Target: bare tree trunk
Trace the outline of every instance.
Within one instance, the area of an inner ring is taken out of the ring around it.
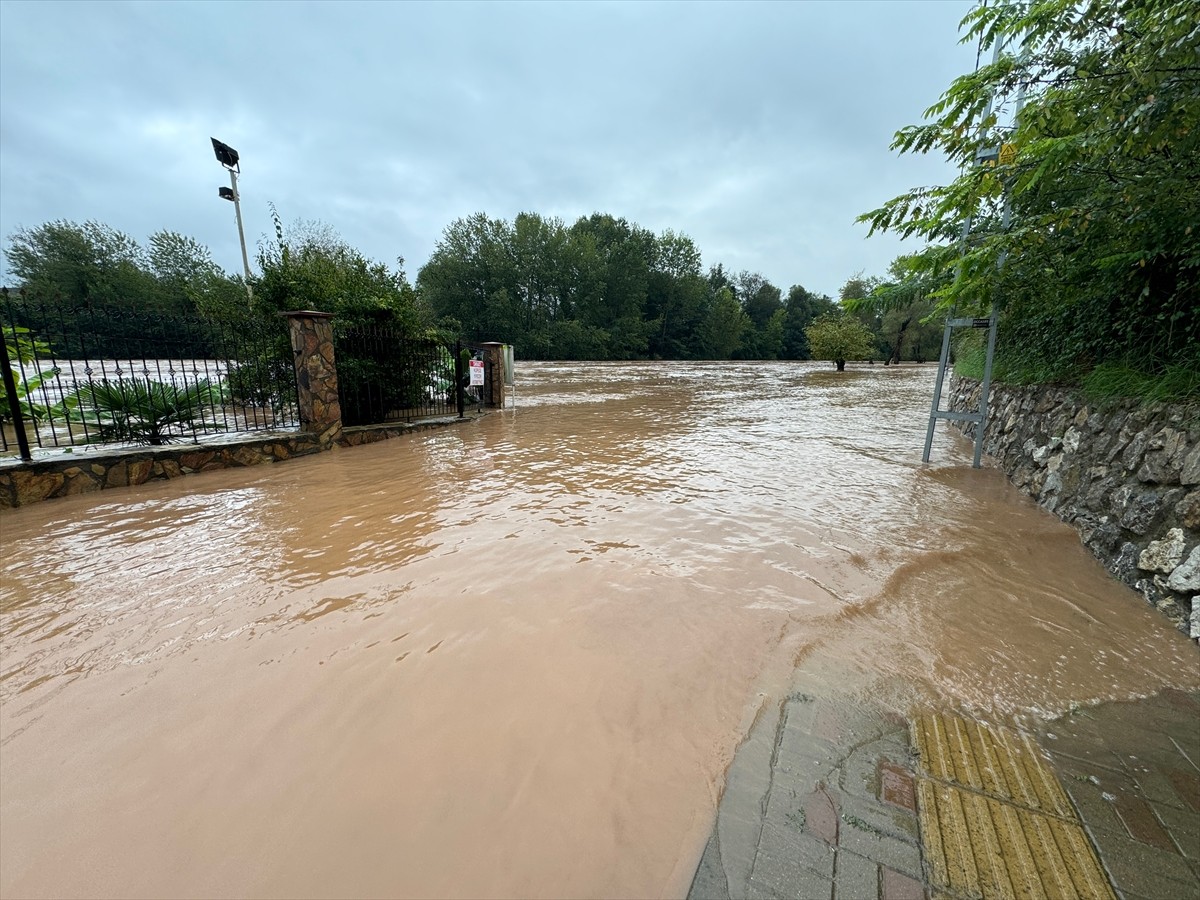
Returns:
[[[906,331],[912,322],[912,316],[904,320],[898,331],[891,359],[892,364],[899,364],[901,360],[901,356],[904,336]]]

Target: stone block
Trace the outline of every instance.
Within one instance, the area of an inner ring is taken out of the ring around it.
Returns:
[[[841,795],[837,799],[840,814],[839,843],[848,831],[858,829],[876,836],[892,838],[916,845],[919,839],[916,813],[875,799]]]
[[[1127,471],[1133,471],[1137,469],[1141,462],[1149,441],[1149,436],[1144,432],[1135,433],[1120,456],[1122,467]]]
[[[208,463],[212,461],[215,455],[215,451],[194,451],[181,454],[179,458],[179,463],[183,469],[187,470],[198,471],[204,468]]]
[[[105,478],[105,487],[111,487],[128,486],[128,466],[127,461],[122,460],[111,465],[107,471]]]
[[[1114,805],[1117,815],[1123,823],[1128,834],[1136,840],[1169,852],[1175,851],[1175,847],[1169,835],[1155,816],[1149,804],[1139,796],[1119,795]]]
[[[1133,543],[1127,542],[1122,545],[1116,557],[1108,566],[1109,572],[1119,579],[1128,583],[1132,578],[1136,570],[1137,561],[1140,554],[1139,548]]]
[[[920,878],[922,874],[919,849],[917,845],[888,836],[875,834],[868,830],[843,824],[839,837],[839,852],[846,850],[908,875],[914,878]]]
[[[838,832],[838,810],[835,800],[826,789],[821,788],[801,798],[800,803],[804,831],[830,846],[836,845]]]
[[[880,889],[880,900],[925,900],[925,890],[921,882],[886,867],[880,867],[881,878]]]
[[[879,797],[886,803],[893,804],[914,814],[916,813],[915,785],[913,773],[908,769],[886,760],[881,760],[879,765],[880,785]]]
[[[837,856],[836,872],[834,880],[833,900],[871,900],[879,896],[879,871],[876,863],[847,852],[840,852]]]
[[[729,890],[723,867],[717,835],[715,829],[705,849],[688,894],[688,900],[730,900]]]
[[[1186,560],[1174,568],[1167,583],[1168,588],[1179,593],[1194,593],[1200,591],[1200,544],[1192,549]],[[1172,534],[1178,532],[1180,529],[1172,529]]]
[[[1122,526],[1137,535],[1144,535],[1151,531],[1161,512],[1164,504],[1164,497],[1155,490],[1144,490],[1133,495],[1125,506],[1121,514],[1120,522]]]
[[[61,472],[37,472],[25,470],[18,470],[11,473],[15,496],[15,505],[19,506],[56,496],[59,489],[63,486],[65,479]]]
[[[1152,803],[1155,815],[1163,824],[1181,855],[1195,862],[1200,861],[1200,817],[1193,812],[1166,805]]]
[[[264,455],[260,448],[256,446],[243,446],[234,451],[232,455],[232,462],[240,466],[249,466],[256,465],[264,461]]]
[[[1184,496],[1174,507],[1174,512],[1183,526],[1193,530],[1200,530],[1200,490],[1194,490]]]
[[[1115,550],[1120,540],[1120,533],[1118,528],[1111,523],[1104,523],[1091,528],[1086,535],[1080,534],[1086,546],[1099,558],[1106,559],[1110,557]]]
[[[1168,427],[1160,430],[1150,440],[1142,463],[1137,472],[1137,476],[1140,481],[1149,483],[1170,484],[1179,483],[1180,475],[1186,449],[1186,435],[1175,429]]]
[[[833,877],[834,853],[832,848],[767,823],[763,828],[756,853],[751,879],[759,881],[785,896],[794,896],[789,886],[805,880],[806,876],[828,883]]]
[[[1137,564],[1138,569],[1143,571],[1170,574],[1178,567],[1184,553],[1184,541],[1182,528],[1171,528],[1164,539],[1153,541],[1143,550],[1139,556]]]
[[[127,473],[128,483],[131,485],[143,484],[149,479],[153,465],[153,461],[149,459],[141,459],[139,460],[132,460],[128,462]]]
[[[1180,483],[1184,485],[1193,485],[1200,484],[1200,443],[1198,443],[1189,450],[1185,456],[1181,467],[1180,478]]]
[[[95,476],[77,469],[75,474],[67,478],[64,488],[60,493],[64,496],[70,496],[102,489],[102,484]]]
[[[1096,829],[1092,834],[1101,858],[1122,894],[1131,893],[1147,897],[1176,898],[1195,896],[1200,887],[1192,870],[1183,857],[1173,851],[1165,851],[1134,840],[1123,834]]]

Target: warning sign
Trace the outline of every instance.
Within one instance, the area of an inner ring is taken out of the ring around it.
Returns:
[[[484,385],[484,361],[473,359],[469,361],[470,381],[470,386],[480,386]]]

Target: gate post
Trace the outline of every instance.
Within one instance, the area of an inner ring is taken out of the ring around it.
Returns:
[[[318,435],[320,447],[326,449],[341,438],[342,424],[332,326],[332,314],[305,310],[280,313],[288,320],[289,335],[293,351],[301,430]]]
[[[464,418],[465,412],[465,399],[464,376],[462,354],[463,350],[461,340],[456,340],[454,350],[455,403],[458,418]]]
[[[486,365],[485,385],[483,392],[484,405],[496,408],[505,408],[504,344],[497,342],[483,342]]]
[[[8,410],[0,412],[8,412],[12,421],[21,459],[27,462],[32,461],[32,457],[14,377],[4,335],[0,332],[0,363],[5,391],[9,406]],[[18,339],[14,328],[14,344],[20,352]],[[4,288],[4,299],[8,300],[8,290]]]

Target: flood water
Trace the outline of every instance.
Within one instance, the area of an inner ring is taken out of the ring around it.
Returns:
[[[726,768],[758,712],[798,686],[905,711],[933,704],[996,718],[1050,717],[1074,705],[1150,694],[1166,686],[1200,689],[1193,647],[1132,592],[1109,579],[1068,528],[1024,498],[995,471],[971,469],[969,444],[940,431],[930,467],[919,463],[934,367],[875,367],[839,374],[818,364],[522,364],[515,409],[449,428],[287,462],[69,498],[4,513],[0,597],[0,888],[3,896],[679,896],[685,893],[711,827]]]

